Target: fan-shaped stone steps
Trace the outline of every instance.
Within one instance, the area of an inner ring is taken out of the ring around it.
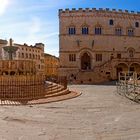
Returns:
[[[38,95],[32,96],[32,99],[27,93],[25,97],[24,95],[24,100],[23,98],[19,98],[19,95],[18,97],[16,92],[15,97],[15,98],[10,100],[5,98],[4,100],[1,100],[0,104],[3,105],[22,105],[39,104],[51,102],[59,101],[68,99],[76,97],[80,95],[79,93],[69,91],[69,89],[68,88],[64,88],[64,87],[65,86],[54,83],[50,82],[46,82],[45,91],[45,93],[41,95],[40,94]]]

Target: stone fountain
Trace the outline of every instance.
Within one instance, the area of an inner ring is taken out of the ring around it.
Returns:
[[[0,69],[1,73],[0,74],[0,99],[2,100],[6,100],[17,101],[24,104],[33,99],[37,99],[43,97],[45,94],[45,79],[43,75],[38,75],[34,72],[36,71],[35,62],[32,60],[15,59],[14,61],[13,54],[15,54],[18,49],[18,47],[14,46],[13,43],[12,39],[10,39],[9,44],[8,46],[4,46],[3,48],[6,53],[8,53],[8,60],[0,60]]]
[[[18,51],[18,47],[12,45],[14,44],[11,42],[13,42],[11,38],[9,41],[9,46],[5,46],[3,47],[4,51],[6,51],[9,55],[9,60],[13,60],[13,54],[16,53],[17,49]]]

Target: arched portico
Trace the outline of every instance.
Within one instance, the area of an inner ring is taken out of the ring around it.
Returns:
[[[130,72],[134,72],[139,73],[140,71],[140,64],[138,63],[131,63],[129,67],[129,70]]]
[[[118,76],[120,72],[128,72],[129,70],[129,68],[127,64],[125,63],[119,63],[118,65],[117,63],[116,70],[116,75],[118,80]]]

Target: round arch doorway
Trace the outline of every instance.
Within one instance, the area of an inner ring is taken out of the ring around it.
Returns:
[[[81,57],[81,69],[84,70],[90,70],[91,68],[91,58],[89,54],[88,53],[84,53]]]

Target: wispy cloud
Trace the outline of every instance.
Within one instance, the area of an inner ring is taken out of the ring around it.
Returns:
[[[29,22],[29,26],[30,28],[28,32],[29,36],[28,37],[32,39],[34,38],[37,33],[41,32],[41,20],[37,17],[33,17],[31,21]]]
[[[49,53],[54,53],[58,55],[59,45],[58,36],[59,32],[58,23],[58,15],[57,10],[61,8],[68,7],[73,4],[77,3],[77,1],[73,0],[69,1],[65,0],[43,0],[39,1],[31,0],[27,2],[24,0],[0,0],[0,15],[2,15],[6,13],[6,17],[5,15],[1,17],[0,24],[0,34],[0,38],[8,39],[12,37],[16,43],[22,43],[20,44],[26,43],[30,45],[35,43],[40,42],[44,43],[47,47],[44,49]],[[10,9],[9,6],[9,2],[11,2],[10,5]],[[6,9],[9,8],[8,10]]]
[[[54,32],[47,34],[45,37],[49,38],[57,35],[58,37],[59,33],[60,32]]]
[[[28,1],[28,3],[23,2],[26,0],[20,0],[20,4],[21,3],[19,6],[19,0],[14,0],[16,1],[15,3],[16,9],[12,9],[17,11],[20,12],[26,12],[33,11],[31,12],[35,11],[39,11],[37,10],[42,11],[44,10],[47,11],[55,8],[55,10],[61,8],[68,7],[72,5],[78,4],[78,1],[74,0],[44,0],[38,1],[32,0]]]
[[[49,8],[63,7],[66,6],[64,7],[69,6],[76,3],[78,2],[75,0],[68,0],[70,1],[66,0],[59,0],[59,3],[58,0],[47,0],[46,4],[48,7]]]
[[[7,9],[8,6],[10,2],[9,0],[0,0],[0,16],[4,14]]]

